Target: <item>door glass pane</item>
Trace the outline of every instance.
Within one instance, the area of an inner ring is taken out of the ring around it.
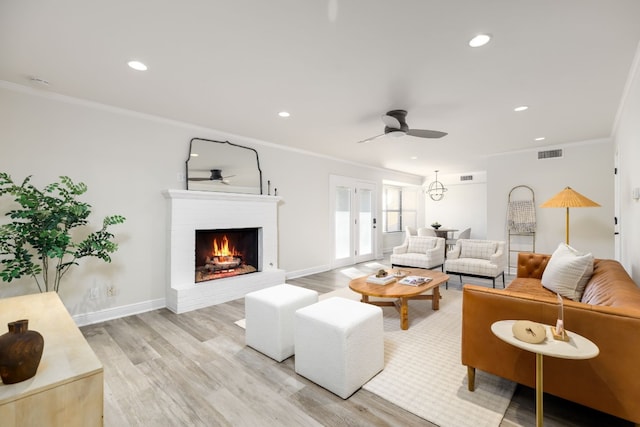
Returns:
[[[359,255],[369,254],[373,252],[372,243],[372,234],[373,226],[372,222],[373,218],[372,207],[372,190],[360,189],[359,194]]]
[[[335,258],[338,259],[349,257],[351,255],[350,246],[350,220],[351,204],[350,189],[347,187],[336,187],[335,230]]]

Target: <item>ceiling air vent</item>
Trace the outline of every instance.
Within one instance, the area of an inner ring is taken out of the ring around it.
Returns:
[[[473,175],[464,175],[460,176],[460,181],[472,181],[473,179]]]
[[[553,150],[539,151],[538,154],[538,160],[543,159],[558,158],[563,157],[563,150],[561,149],[555,149]]]

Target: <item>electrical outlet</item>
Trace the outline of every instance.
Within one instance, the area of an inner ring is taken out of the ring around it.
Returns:
[[[110,285],[106,287],[106,293],[108,297],[112,297],[116,295],[116,290],[115,286],[111,285]]]
[[[186,176],[184,172],[178,172],[176,177],[178,182],[185,182],[186,180]]]

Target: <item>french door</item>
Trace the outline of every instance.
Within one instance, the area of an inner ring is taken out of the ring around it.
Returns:
[[[376,255],[376,232],[377,192],[375,183],[356,180],[349,178],[332,175],[330,181],[331,189],[333,241],[334,255],[331,267],[335,268],[375,259]]]

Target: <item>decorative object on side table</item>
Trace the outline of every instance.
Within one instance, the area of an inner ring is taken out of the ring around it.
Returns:
[[[28,319],[23,319],[8,323],[9,332],[0,337],[0,377],[4,384],[12,384],[24,381],[35,376],[37,370],[41,359],[44,347],[44,340],[42,336],[38,331],[28,330]]]
[[[433,223],[432,222],[431,227],[434,228],[436,230],[437,230],[441,227],[441,223],[440,225],[437,221]]]
[[[513,335],[518,339],[525,342],[533,344],[542,343],[546,338],[546,332],[544,326],[538,323],[527,320],[518,320],[513,323],[512,329]]]
[[[78,265],[79,259],[86,257],[95,257],[111,263],[110,253],[117,251],[118,245],[112,241],[114,235],[107,230],[109,226],[125,222],[125,217],[118,215],[106,216],[103,220],[102,229],[89,233],[85,233],[82,241],[74,241],[74,237],[80,235],[73,229],[88,225],[92,206],[75,199],[87,191],[87,186],[83,183],[74,183],[69,177],[61,176],[60,181],[47,185],[41,190],[30,183],[31,177],[27,177],[19,184],[15,183],[7,173],[0,173],[0,196],[11,195],[20,207],[9,210],[6,214],[13,221],[0,224],[0,262],[3,268],[0,272],[0,278],[7,282],[26,276],[32,276],[41,292],[58,291],[62,277],[74,265]]]
[[[559,303],[559,310],[557,322],[555,327],[553,326],[550,327],[552,335],[554,339],[568,342],[569,338],[565,331],[564,327],[563,312],[563,301],[561,296],[558,293],[557,296]]]

